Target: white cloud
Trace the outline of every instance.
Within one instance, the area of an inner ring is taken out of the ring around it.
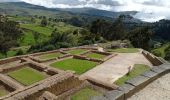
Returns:
[[[139,18],[145,21],[156,21],[164,18],[169,19],[170,19],[170,1],[168,0],[19,0],[22,1],[33,4],[44,6],[50,8],[78,8],[87,7],[91,7],[104,10],[115,11],[139,11],[139,12],[135,17]],[[2,0],[4,1],[6,0]]]

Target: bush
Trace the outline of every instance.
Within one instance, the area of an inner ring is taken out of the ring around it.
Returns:
[[[152,51],[152,53],[156,56],[161,57],[162,55],[160,51]]]
[[[24,53],[22,49],[19,49],[17,53],[15,54],[18,55],[23,55]]]

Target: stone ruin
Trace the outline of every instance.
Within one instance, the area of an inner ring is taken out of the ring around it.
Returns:
[[[78,47],[65,49],[65,48],[58,50],[51,51],[32,54],[21,56],[13,57],[5,59],[0,60],[0,85],[1,85],[10,93],[2,97],[0,97],[0,99],[7,100],[66,100],[64,99],[69,100],[70,96],[77,92],[78,91],[86,87],[89,87],[93,89],[101,92],[101,93],[106,95],[107,96],[102,96],[91,98],[94,100],[111,100],[106,97],[108,96],[110,99],[110,96],[112,92],[116,94],[114,91],[118,91],[119,87],[115,85],[109,86],[105,84],[103,84],[92,79],[82,80],[79,79],[79,76],[75,75],[74,72],[68,71],[64,71],[59,69],[53,68],[46,64],[46,62],[53,61],[59,61],[64,59],[73,58],[87,60],[102,63],[106,61],[115,56],[117,55],[106,52],[97,51],[97,48],[89,47],[90,46],[85,46],[83,47]],[[17,70],[24,67],[25,66],[29,66],[34,69],[45,73],[49,75],[50,76],[45,79],[28,86],[25,86],[15,81],[9,77],[6,73]],[[156,57],[145,51],[142,51],[143,55],[150,61],[151,61],[153,65],[158,66],[164,63]],[[37,58],[37,56],[45,54],[54,53],[55,53],[58,52],[64,54],[63,56],[57,57],[52,59],[44,60]],[[84,55],[89,53],[91,52],[106,55],[106,57],[102,59],[99,59],[89,58]],[[73,55],[66,52],[65,51],[76,49],[86,49],[87,51],[82,53],[79,55]],[[119,96],[121,97],[115,96],[116,100],[124,100],[122,99],[118,99],[121,98],[123,94]],[[129,90],[127,94],[129,95],[131,91]],[[151,76],[152,80],[157,79],[152,77]],[[160,72],[159,75],[153,77],[157,77],[160,76]],[[142,81],[144,84],[145,85],[144,81]],[[147,85],[149,81],[147,81]]]

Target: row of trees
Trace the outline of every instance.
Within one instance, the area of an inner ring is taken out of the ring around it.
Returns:
[[[126,39],[130,40],[134,47],[141,48],[148,50],[150,49],[150,47],[149,43],[153,34],[153,33],[150,29],[150,27],[146,25],[147,26],[144,26],[136,27],[129,31],[125,26],[124,22],[123,24],[123,19],[121,16],[113,22],[108,22],[104,20],[99,19],[93,22],[92,23],[91,27],[90,28],[91,33],[95,36],[93,37],[102,37],[107,40],[122,40]]]

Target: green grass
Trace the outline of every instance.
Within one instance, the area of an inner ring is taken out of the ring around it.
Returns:
[[[37,32],[43,34],[47,36],[50,36],[51,34],[54,29],[50,27],[41,27],[40,25],[32,24],[21,24],[21,27],[27,29]]]
[[[48,53],[50,54],[46,54],[38,56],[38,58],[43,59],[50,59],[58,57],[64,55],[60,53]]]
[[[0,97],[1,97],[6,95],[10,92],[5,89],[5,87],[1,86],[0,86]]]
[[[95,96],[100,95],[102,94],[92,89],[89,88],[85,88],[76,93],[72,96],[71,95],[71,100],[88,100],[92,97]]]
[[[133,69],[132,70],[129,74],[130,75],[126,75],[122,77],[115,82],[115,84],[120,85],[124,84],[126,81],[137,76],[150,69],[150,67],[146,65],[139,64],[135,64]]]
[[[92,58],[98,59],[102,59],[107,56],[105,55],[104,55],[96,53],[90,53],[86,55],[87,57]]]
[[[165,58],[166,54],[165,53],[166,48],[168,48],[170,44],[168,43],[159,48],[155,49],[151,51],[154,55],[164,58]]]
[[[136,53],[140,51],[136,48],[121,48],[119,49],[110,49],[109,51],[113,52],[122,53]]]
[[[19,39],[19,44],[22,46],[30,45],[34,45],[35,43],[35,41],[33,33],[30,31],[24,31],[24,33],[22,34],[24,34],[20,40]]]
[[[69,53],[75,55],[80,54],[88,50],[82,49],[76,49],[67,51]]]
[[[11,72],[8,73],[8,75],[24,85],[26,85],[27,86],[42,80],[46,78],[47,76],[36,70],[32,68],[25,66],[25,67],[15,71]]]
[[[81,74],[95,67],[98,63],[90,61],[77,59],[71,58],[73,59],[67,59],[62,61],[56,62],[50,65],[50,66],[64,70],[71,70],[76,72],[76,74]]]

